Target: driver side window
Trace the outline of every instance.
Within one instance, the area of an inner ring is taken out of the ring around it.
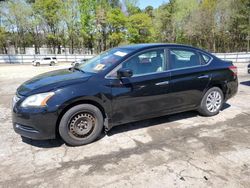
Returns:
[[[161,72],[164,71],[165,64],[165,60],[164,49],[154,49],[156,50],[152,50],[138,54],[127,60],[123,62],[121,67],[131,69],[133,72],[133,76],[135,76],[149,74],[157,72]]]

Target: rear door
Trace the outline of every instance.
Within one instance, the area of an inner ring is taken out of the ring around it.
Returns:
[[[170,77],[170,72],[165,71],[166,69],[166,55],[164,47],[159,49],[155,49],[149,50],[139,53],[125,61],[119,66],[114,71],[111,75],[114,74],[112,79],[110,79],[111,88],[112,92],[112,121],[114,125],[119,124],[125,123],[162,115],[166,111],[171,108],[168,104],[169,85]],[[131,78],[125,78],[117,79],[115,75],[116,71],[120,68],[128,68],[132,70],[134,74]]]
[[[180,111],[188,109],[196,108],[200,103],[204,92],[206,88],[209,83],[211,77],[211,73],[208,69],[207,64],[209,64],[210,59],[209,59],[204,64],[204,60],[198,51],[188,48],[178,47],[180,48],[169,48],[169,57],[171,76],[170,88],[171,92],[170,98],[173,103],[170,105],[173,107],[173,111]],[[205,56],[209,58],[211,57]]]

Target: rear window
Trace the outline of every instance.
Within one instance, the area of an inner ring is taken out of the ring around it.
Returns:
[[[187,49],[170,49],[170,65],[171,69],[179,69],[191,67],[197,66],[201,65],[200,61],[199,56],[196,52],[196,51],[191,50]]]
[[[56,57],[52,57],[52,59],[56,60]]]
[[[44,58],[44,60],[50,60],[52,58]]]
[[[201,53],[202,60],[202,64],[208,64],[210,62],[211,58],[211,57],[205,54]]]

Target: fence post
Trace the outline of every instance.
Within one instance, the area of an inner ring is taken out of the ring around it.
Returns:
[[[8,56],[9,64],[11,64],[11,61],[9,53]]]

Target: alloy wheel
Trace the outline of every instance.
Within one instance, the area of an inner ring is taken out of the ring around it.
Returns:
[[[221,94],[217,91],[212,91],[207,97],[206,102],[206,106],[208,111],[211,112],[217,112],[215,111],[219,110],[220,107],[222,102],[222,98]]]

